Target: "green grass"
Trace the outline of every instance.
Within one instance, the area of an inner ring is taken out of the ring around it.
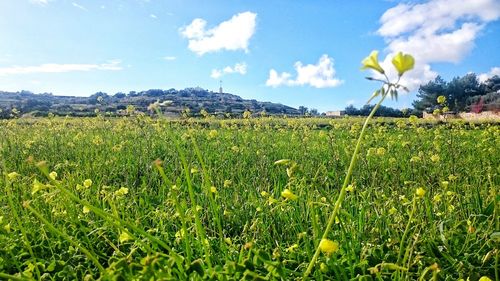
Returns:
[[[0,199],[0,279],[19,278],[48,280],[145,279],[183,280],[187,279],[240,280],[301,279],[318,244],[342,184],[362,123],[360,119],[287,119],[265,118],[245,120],[157,120],[139,116],[120,119],[93,118],[83,119],[60,118],[0,121],[0,187],[3,195]],[[330,255],[321,254],[310,276],[312,280],[408,280],[436,278],[440,280],[477,279],[483,275],[498,280],[499,243],[490,236],[499,231],[500,177],[500,128],[497,124],[441,123],[411,122],[405,119],[378,119],[368,129],[352,179],[353,191],[348,192],[328,239],[339,242],[339,250]],[[299,197],[295,200],[286,200],[280,194],[286,188]],[[415,195],[417,187],[426,190],[422,198]],[[284,165],[274,165],[280,159],[291,159]],[[87,188],[82,182],[92,179],[92,185]],[[57,172],[55,181],[47,174]],[[35,184],[40,190],[33,194]]]

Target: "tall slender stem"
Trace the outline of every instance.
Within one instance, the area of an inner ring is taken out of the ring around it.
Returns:
[[[358,153],[360,149],[361,145],[368,123],[382,103],[387,95],[390,89],[388,89],[382,96],[379,102],[375,106],[372,110],[367,118],[366,118],[363,126],[357,141],[345,179],[339,195],[337,199],[332,213],[329,218],[326,228],[322,236],[322,239],[326,239],[331,229],[340,209],[340,207],[345,197],[346,193],[346,188],[349,182],[353,172],[358,157]],[[320,253],[319,242],[314,254],[302,278],[306,280],[312,270],[317,259]]]

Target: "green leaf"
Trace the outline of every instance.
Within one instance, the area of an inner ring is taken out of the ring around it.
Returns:
[[[392,60],[393,65],[394,65],[398,72],[399,76],[401,76],[407,71],[413,69],[415,61],[413,57],[411,55],[407,54],[403,55],[403,53],[402,52],[398,52],[394,57]]]

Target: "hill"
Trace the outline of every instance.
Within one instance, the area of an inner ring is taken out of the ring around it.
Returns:
[[[35,116],[45,116],[51,113],[57,115],[84,116],[93,116],[99,111],[109,115],[121,115],[126,113],[128,107],[132,106],[137,112],[152,113],[151,104],[159,105],[165,114],[175,116],[187,112],[194,116],[199,115],[202,109],[212,114],[224,114],[239,115],[248,110],[255,113],[262,112],[272,115],[282,114],[293,115],[300,114],[299,110],[285,105],[275,103],[244,99],[236,95],[225,93],[218,93],[199,88],[187,88],[182,90],[171,89],[167,90],[155,89],[138,92],[132,91],[127,94],[123,93],[118,93],[111,95],[101,92],[96,93],[88,97],[66,96],[57,96],[50,93],[35,94],[29,91],[11,92],[0,91],[0,118],[28,115]]]

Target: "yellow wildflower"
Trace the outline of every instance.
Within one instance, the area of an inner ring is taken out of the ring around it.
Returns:
[[[83,186],[86,188],[89,188],[92,184],[93,183],[91,179],[87,179],[83,182]]]
[[[16,178],[20,176],[21,175],[16,172],[12,172],[7,175],[7,176],[10,181],[12,181],[16,179]]]
[[[119,237],[120,244],[121,243],[122,243],[132,239],[132,237],[126,232],[122,232]]]
[[[417,188],[416,193],[417,196],[421,198],[425,195],[426,192],[425,189],[420,187],[421,188]]]
[[[334,253],[334,252],[338,251],[339,247],[339,243],[336,241],[332,241],[328,239],[322,239],[319,245],[320,250],[325,253],[328,254]]]
[[[371,52],[369,56],[364,59],[363,58],[362,65],[363,63],[362,69],[365,69],[370,68],[377,71],[378,72],[383,74],[384,72],[384,70],[380,65],[378,61],[378,52],[379,51],[375,50]]]
[[[396,213],[397,211],[398,210],[394,207],[393,207],[389,210],[389,214],[392,215]]]
[[[282,197],[283,197],[290,200],[297,200],[298,198],[298,196],[293,193],[288,189],[286,189],[281,193]]]
[[[57,172],[53,171],[49,173],[49,178],[53,180],[57,180],[56,179],[58,175]]]
[[[128,194],[128,190],[129,192],[128,188],[124,187],[121,187],[119,190],[115,191],[115,195],[118,196],[122,196]]]
[[[217,190],[215,186],[211,186],[210,189],[211,193],[215,193],[213,194],[217,193]]]
[[[82,212],[85,214],[90,212],[90,209],[86,206],[84,206]]]
[[[346,191],[348,192],[352,192],[354,190],[354,186],[353,185],[349,185],[346,187]]]

